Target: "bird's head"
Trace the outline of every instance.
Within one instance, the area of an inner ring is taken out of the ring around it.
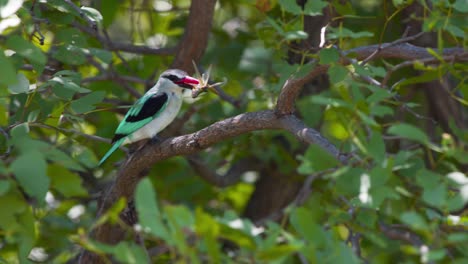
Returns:
[[[188,89],[193,89],[195,85],[200,84],[199,80],[190,76],[185,72],[181,70],[175,69],[170,69],[162,73],[159,80],[163,86],[173,87],[174,85],[177,87]]]

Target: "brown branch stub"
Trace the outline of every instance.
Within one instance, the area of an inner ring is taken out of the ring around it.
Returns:
[[[181,69],[191,74],[194,70],[192,66],[192,60],[198,62],[202,56],[208,43],[208,37],[211,31],[213,17],[216,0],[193,0],[190,7],[190,12],[185,32],[177,48],[176,56],[171,66],[173,68]]]
[[[294,103],[302,88],[306,83],[310,81],[314,78],[320,75],[325,73],[328,69],[328,65],[321,65],[314,68],[309,74],[302,78],[291,78],[286,81],[282,88],[279,96],[277,101],[276,112],[279,116],[288,115],[294,113]]]

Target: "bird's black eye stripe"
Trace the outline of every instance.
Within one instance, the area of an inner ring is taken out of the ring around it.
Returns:
[[[169,74],[170,75],[166,75],[162,76],[162,77],[170,80],[175,83],[175,82],[180,81],[180,78],[175,75]]]

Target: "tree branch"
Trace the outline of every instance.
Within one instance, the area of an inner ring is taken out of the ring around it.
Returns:
[[[86,26],[76,22],[72,22],[72,25],[81,31],[95,38],[106,47],[109,51],[120,51],[138,54],[158,55],[165,56],[174,55],[176,49],[174,47],[164,48],[158,48],[150,47],[146,45],[135,45],[127,43],[117,42],[111,40],[101,35],[98,31]]]
[[[393,41],[392,43],[386,43],[361,47],[344,51],[343,54],[349,56],[353,55],[359,60],[369,60],[394,58],[408,60],[427,60],[437,62],[437,60],[428,52],[426,48],[416,46],[406,43],[400,43],[395,45]],[[321,74],[325,73],[328,69],[329,65],[319,65],[312,70],[309,74],[302,78],[290,78],[283,87],[278,98],[276,110],[277,114],[282,115],[287,115],[294,112],[294,102],[302,89],[303,85]],[[465,61],[468,53],[462,48],[447,48],[442,51],[442,55],[444,59]],[[350,61],[342,58],[341,64],[348,65]],[[406,39],[412,39],[410,36]]]
[[[190,12],[185,32],[177,48],[176,56],[172,64],[172,68],[182,69],[190,74],[193,73],[192,60],[198,62],[202,56],[208,43],[208,37],[211,31],[213,17],[216,0],[193,0],[190,7]]]
[[[97,32],[98,29],[97,24],[96,22],[91,19],[85,14],[81,8],[76,5],[70,0],[64,0],[64,2],[68,4],[73,10],[79,14],[79,16],[85,20],[89,27],[91,29]]]
[[[345,160],[334,146],[328,142],[317,133],[306,127],[293,115],[278,117],[273,110],[265,110],[267,111],[254,112],[241,114],[215,123],[195,133],[169,138],[159,144],[147,145],[140,151],[129,157],[120,168],[114,183],[102,199],[100,203],[98,215],[102,215],[113,203],[121,197],[125,197],[130,200],[133,196],[135,188],[139,180],[148,168],[156,162],[178,155],[187,155],[196,153],[213,145],[239,135],[258,130],[273,129],[286,129],[291,132],[300,139],[310,143],[317,143],[323,147],[327,152],[341,160]],[[125,230],[116,230],[120,228],[108,224],[104,224],[95,230],[95,238],[99,241],[112,244],[117,242],[123,238]]]

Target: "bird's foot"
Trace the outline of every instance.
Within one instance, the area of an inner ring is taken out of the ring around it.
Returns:
[[[151,144],[156,144],[161,142],[162,140],[162,138],[161,138],[156,135],[154,136],[150,139]]]

